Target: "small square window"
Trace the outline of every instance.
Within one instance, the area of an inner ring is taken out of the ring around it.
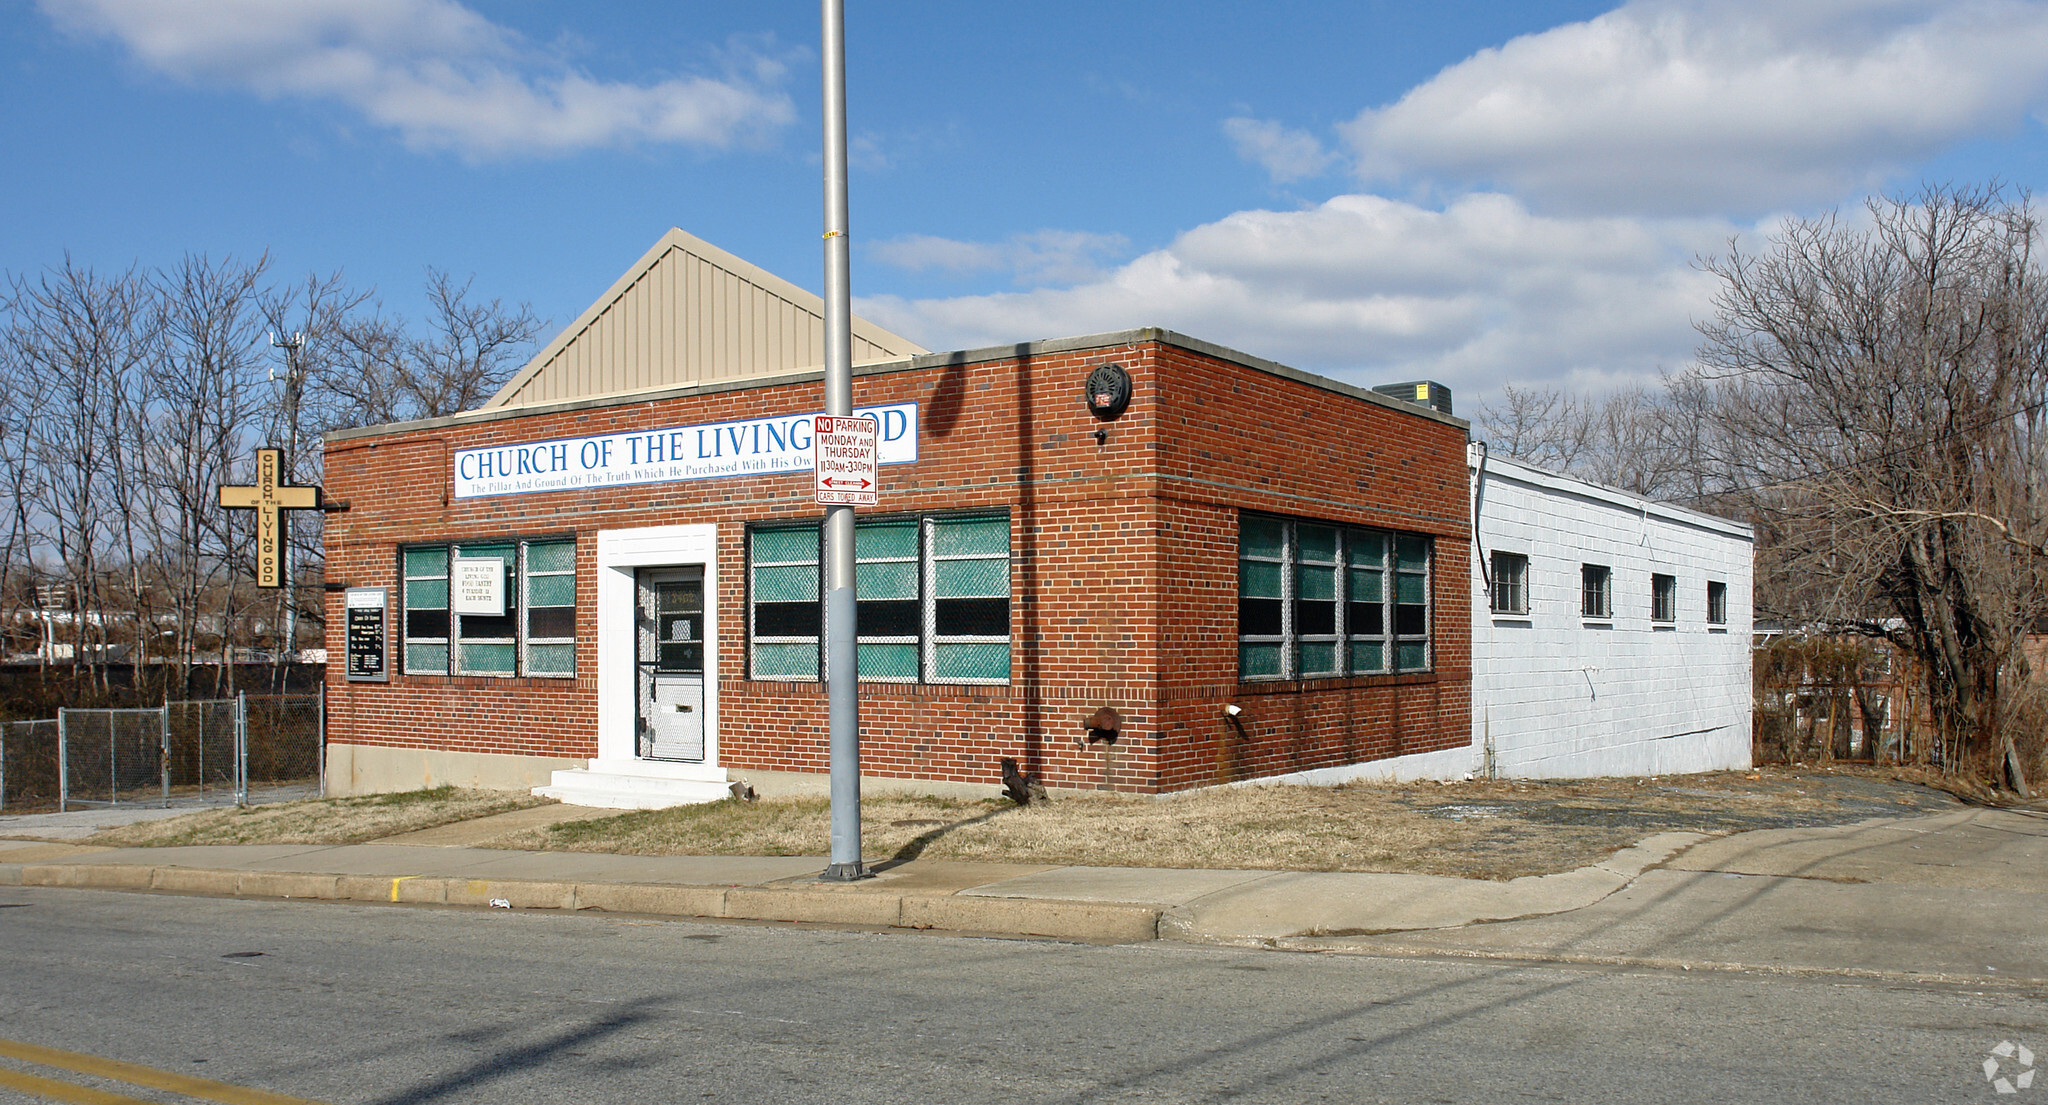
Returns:
[[[1652,574],[1652,620],[1656,622],[1669,623],[1676,621],[1677,582],[1674,576],[1663,574]]]
[[[1493,613],[1522,615],[1528,613],[1527,590],[1528,556],[1498,551],[1491,554],[1491,609]]]
[[[1724,582],[1710,580],[1707,584],[1707,621],[1711,624],[1724,626],[1727,622],[1727,588]]]
[[[1582,615],[1587,618],[1600,619],[1611,618],[1611,570],[1608,566],[1587,564],[1582,566]]]

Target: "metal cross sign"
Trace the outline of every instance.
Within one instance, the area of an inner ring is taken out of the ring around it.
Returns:
[[[288,510],[317,510],[322,508],[320,487],[283,484],[282,451],[272,446],[257,449],[257,483],[252,486],[222,486],[219,490],[221,507],[231,509],[255,509],[258,515],[257,538],[257,586],[264,588],[279,588],[282,584],[282,512]]]

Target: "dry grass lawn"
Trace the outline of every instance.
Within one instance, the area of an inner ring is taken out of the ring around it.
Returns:
[[[1105,866],[1410,872],[1499,879],[1574,869],[1661,831],[1725,832],[1788,825],[1834,823],[1951,805],[1953,799],[1899,779],[1897,772],[1841,769],[1732,772],[1641,780],[1487,781],[1435,784],[1222,788],[1163,798],[1087,794],[1057,797],[1048,805],[1019,808],[1004,800],[869,797],[863,801],[863,851],[871,863],[927,858]],[[494,841],[495,846],[637,854],[827,855],[829,848],[829,804],[822,798],[716,803],[559,824]]]
[[[869,796],[863,803],[863,851],[871,865],[922,858],[1103,866],[1409,872],[1500,879],[1574,869],[1655,833],[1674,830],[1714,833],[1849,821],[1954,807],[1954,798],[1921,784],[1939,780],[1904,769],[1793,767],[1642,779],[1369,784],[1324,788],[1274,786],[1221,788],[1159,798],[1100,794],[1056,794],[1050,804],[1020,808],[999,797],[983,800]],[[615,815],[532,828],[478,826],[474,846],[655,855],[825,855],[829,852],[829,803],[821,798],[736,801]],[[548,801],[517,793],[444,789],[210,811],[110,830],[89,839],[93,844],[148,845],[363,842],[538,805]]]
[[[313,799],[253,807],[214,809],[106,830],[87,839],[91,845],[160,846],[231,844],[338,844],[357,843],[534,806],[551,801],[520,792],[461,789],[445,786],[426,790],[334,799]]]

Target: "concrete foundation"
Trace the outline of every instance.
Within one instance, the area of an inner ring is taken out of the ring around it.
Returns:
[[[526,790],[548,783],[554,771],[582,767],[587,761],[581,759],[506,755],[366,745],[330,744],[327,749],[327,792],[331,797],[405,791],[451,784],[464,788]]]

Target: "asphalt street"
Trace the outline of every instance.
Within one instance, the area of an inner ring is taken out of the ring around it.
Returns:
[[[1989,1051],[2006,1040],[2048,1053],[2048,1008],[2040,985],[1853,977],[1816,972],[1494,961],[1462,954],[1276,951],[1157,942],[1108,946],[534,912],[230,900],[30,887],[0,888],[0,1074],[51,1078],[148,1101],[198,1100],[3,1056],[12,1040],[328,1103],[737,1101],[742,1102],[1465,1102],[1469,1101],[1906,1102],[2048,1099],[2048,1082],[1999,1096],[1983,1069]],[[0,1102],[33,1099],[1,1088]]]

